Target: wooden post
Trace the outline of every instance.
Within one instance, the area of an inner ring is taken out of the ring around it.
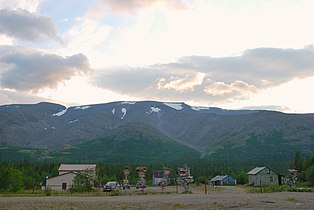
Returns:
[[[178,185],[176,181],[176,194],[178,194]]]
[[[260,180],[260,193],[263,193],[262,182],[262,180]]]
[[[207,194],[207,182],[205,180],[205,194]]]

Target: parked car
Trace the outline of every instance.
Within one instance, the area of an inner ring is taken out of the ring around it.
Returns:
[[[103,186],[103,192],[109,192],[117,190],[121,189],[120,188],[120,186],[118,182],[114,181],[110,181],[106,183],[107,184]]]

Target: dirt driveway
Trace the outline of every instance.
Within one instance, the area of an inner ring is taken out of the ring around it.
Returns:
[[[104,194],[100,196],[58,196],[36,197],[0,197],[0,209],[151,209],[213,209],[305,209],[314,210],[314,193],[302,192],[303,193],[291,192],[269,193],[260,194],[254,193],[247,193],[246,190],[240,187],[219,187],[215,188],[211,187],[208,190],[208,194],[205,194],[202,186],[192,187],[192,194],[182,194],[180,187],[177,195],[175,187],[168,187],[165,193],[161,194],[159,187],[151,187],[146,189],[146,194],[139,195],[134,191],[125,195],[115,196],[109,196]]]

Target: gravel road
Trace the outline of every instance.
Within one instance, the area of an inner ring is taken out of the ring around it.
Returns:
[[[268,193],[259,194],[257,193],[247,193],[246,190],[240,187],[220,187],[216,188],[210,187],[207,194],[204,193],[204,188],[200,187],[196,187],[192,188],[192,194],[176,194],[175,187],[168,187],[166,193],[160,194],[160,188],[154,187],[145,189],[147,194],[141,195],[133,193],[132,195],[112,196],[105,195],[99,196],[58,196],[36,197],[0,197],[0,209],[151,209],[149,210],[160,209],[248,209],[301,209],[314,210],[314,193],[302,192],[290,192]]]

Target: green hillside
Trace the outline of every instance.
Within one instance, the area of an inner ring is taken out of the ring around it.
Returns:
[[[103,138],[93,140],[72,146],[67,145],[60,150],[51,154],[49,154],[57,160],[62,158],[62,162],[91,162],[114,163],[152,163],[175,162],[182,162],[194,159],[198,159],[200,157],[200,153],[172,140],[148,126],[141,124],[133,123],[121,127],[113,131],[113,133]]]
[[[208,153],[208,157],[214,160],[227,161],[232,161],[234,160],[241,161],[258,163],[262,163],[265,165],[269,165],[275,163],[286,163],[293,158],[296,151],[300,151],[306,155],[311,155],[310,151],[314,149],[312,145],[309,146],[312,148],[306,148],[297,143],[300,141],[293,139],[289,139],[284,136],[282,131],[273,130],[271,133],[257,134],[255,133],[249,134],[235,142],[230,141],[226,136],[226,141],[213,147]]]
[[[44,150],[28,148],[12,146],[1,146],[0,149],[0,161],[6,161],[15,162],[22,161],[26,160],[31,162],[35,162],[39,160],[46,155]]]

